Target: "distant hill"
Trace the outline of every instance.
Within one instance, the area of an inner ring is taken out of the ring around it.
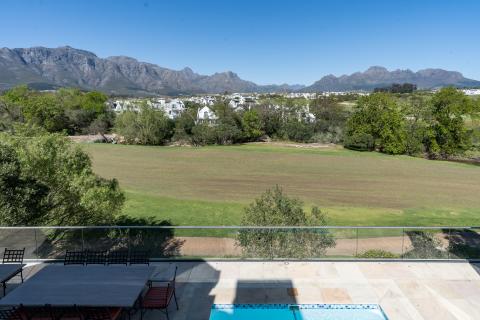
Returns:
[[[45,90],[63,87],[77,87],[89,90],[100,90],[110,94],[123,95],[153,95],[158,94],[171,95],[205,93],[244,92],[291,92],[295,91],[308,92],[362,90],[372,90],[377,87],[385,87],[395,83],[409,83],[416,84],[418,88],[431,88],[452,85],[460,87],[480,87],[480,81],[464,78],[461,73],[439,69],[427,69],[414,72],[407,70],[389,71],[382,67],[372,67],[365,71],[337,77],[330,75],[324,77],[310,86],[284,84],[280,85],[260,85],[242,79],[235,73],[230,71],[206,75],[197,74],[189,68],[174,70],[123,56],[100,58],[91,52],[66,46],[57,48],[34,47],[30,48],[0,48],[0,90],[20,84],[27,84],[33,88]]]
[[[339,77],[332,75],[328,75],[311,85],[300,90],[306,92],[339,91],[364,90],[370,91],[376,88],[389,86],[395,83],[409,83],[416,84],[419,89],[427,89],[447,86],[451,85],[459,87],[474,87],[480,85],[480,81],[465,78],[461,73],[454,71],[448,71],[441,69],[426,69],[415,72],[408,70],[400,70],[388,71],[385,67],[373,66],[368,69],[364,72],[357,72],[350,75],[343,75]]]
[[[105,59],[97,57],[94,53],[65,46],[67,47],[51,48],[40,47],[11,49],[5,48],[0,49],[0,88],[7,88],[15,85],[27,83],[32,87],[40,89],[52,89],[60,87],[78,87],[89,90],[94,89],[113,94],[126,95],[141,95],[162,94],[171,95],[197,93],[249,92],[294,91],[304,86],[273,85],[261,86],[249,81],[242,80],[239,76],[231,71],[216,73],[210,76],[200,75],[187,68],[178,71],[165,68],[150,63],[140,62],[133,58],[121,56],[111,57]]]

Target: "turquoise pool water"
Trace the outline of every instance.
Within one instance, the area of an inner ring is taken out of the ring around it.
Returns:
[[[210,320],[262,320],[266,319],[283,320],[384,320],[388,320],[379,305],[373,304],[304,304],[298,305],[276,304],[239,304],[235,305],[229,304],[214,304],[211,311]]]

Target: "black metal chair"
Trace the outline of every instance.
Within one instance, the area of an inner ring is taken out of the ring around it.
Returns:
[[[82,308],[80,310],[83,320],[115,320],[120,318],[122,312],[122,308]]]
[[[178,267],[176,265],[173,279],[170,281],[161,281],[149,280],[148,285],[148,289],[144,296],[141,299],[140,307],[141,309],[141,320],[144,314],[147,310],[157,310],[164,311],[168,320],[169,319],[168,308],[173,297],[177,310],[179,310],[178,304],[176,296],[176,276]],[[154,283],[161,283],[164,285],[158,286],[153,286]]]
[[[0,320],[24,320],[19,310],[20,309],[14,308],[9,307],[7,308],[1,308],[0,311]]]
[[[107,252],[105,251],[91,251],[87,250],[86,252],[85,250],[85,261],[86,265],[92,264],[96,264],[105,265],[107,262]]]
[[[55,320],[55,319],[52,307],[49,305],[44,305],[46,306],[32,307],[21,307],[21,313],[25,316],[27,320]]]
[[[21,249],[11,249],[5,248],[2,263],[5,264],[22,264],[24,259],[25,248]],[[9,279],[4,279],[2,283],[3,289],[3,295],[5,295],[6,291],[6,282],[15,276],[19,273],[21,278],[21,282],[23,283],[24,282],[23,273],[23,268],[20,268],[20,271],[8,278]]]
[[[129,254],[128,250],[116,250],[118,251],[113,251],[109,252],[107,260],[107,264],[110,265],[117,264],[128,265],[129,259]]]
[[[130,265],[139,264],[144,264],[149,265],[150,261],[150,256],[148,251],[134,250],[130,255]]]
[[[64,265],[84,265],[85,263],[85,252],[83,251],[68,251],[67,249],[64,260]]]
[[[25,248],[21,249],[11,249],[5,248],[4,254],[3,257],[3,263],[17,263],[22,264],[24,258]]]
[[[52,308],[54,319],[59,320],[83,320],[79,309],[75,305],[71,307],[56,307]]]

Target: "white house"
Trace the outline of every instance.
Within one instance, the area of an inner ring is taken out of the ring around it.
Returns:
[[[204,106],[197,111],[197,123],[202,123],[215,124],[218,119],[217,115],[214,112],[214,111],[207,106]]]
[[[129,100],[116,100],[112,102],[111,103],[112,110],[118,113],[120,113],[128,110],[139,111],[139,102],[136,100],[131,99]]]
[[[480,95],[480,89],[462,89],[461,91],[466,95],[471,96],[476,95]]]
[[[256,98],[252,96],[247,96],[245,97],[239,94],[233,94],[230,98],[229,105],[234,111],[249,110],[250,110],[250,108],[256,104]]]
[[[309,106],[307,105],[305,106],[304,106],[299,110],[298,115],[300,121],[302,120],[309,123],[314,123],[316,120],[316,118],[314,114],[309,111]]]
[[[170,119],[174,119],[178,117],[185,109],[185,105],[184,105],[183,101],[182,101],[178,99],[174,99],[170,101],[165,103],[163,109],[166,114]]]

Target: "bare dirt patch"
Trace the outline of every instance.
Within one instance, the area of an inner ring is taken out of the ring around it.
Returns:
[[[327,250],[327,255],[334,256],[353,256],[372,249],[381,249],[399,255],[403,253],[402,250],[411,247],[411,243],[408,237],[379,237],[377,238],[370,238],[358,239],[358,252],[356,252],[357,243],[357,239],[337,239],[335,247]],[[241,248],[235,245],[235,239],[229,238],[199,237],[177,237],[183,244],[180,250],[181,256],[194,256],[217,257],[238,257],[242,255]]]

